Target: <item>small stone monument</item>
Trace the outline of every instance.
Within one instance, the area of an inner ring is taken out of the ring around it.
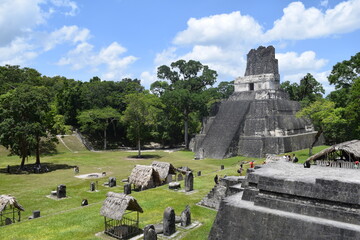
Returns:
[[[116,185],[116,178],[114,177],[110,177],[109,180],[108,184],[110,188],[111,187],[115,187]]]
[[[221,165],[221,170],[224,170],[224,165]]]
[[[157,233],[156,233],[154,225],[150,225],[152,224],[145,226],[144,231],[143,229],[144,233],[144,240],[157,240]]]
[[[57,188],[57,190],[56,194],[57,198],[65,198],[66,196],[66,185],[61,184],[61,186],[60,184]]]
[[[165,236],[169,236],[176,232],[175,225],[175,212],[173,208],[169,207],[167,207],[164,212],[163,217],[163,233]]]
[[[90,191],[92,191],[92,192],[96,190],[95,184],[96,183],[92,182],[90,184]]]
[[[201,176],[201,171],[198,171],[197,176]]]
[[[193,173],[191,172],[187,172],[186,176],[185,177],[185,191],[188,192],[193,190]]]
[[[177,179],[177,181],[182,181],[183,179],[183,175],[180,173],[179,172]]]
[[[36,210],[34,211],[33,212],[32,219],[33,217],[33,219],[41,217],[40,216],[40,210]]]
[[[131,194],[131,185],[132,184],[128,183],[124,185],[124,194]]]
[[[168,184],[169,188],[169,189],[173,189],[177,190],[177,189],[181,188],[181,184],[178,182],[172,182]]]
[[[173,179],[172,180],[172,176],[173,175],[169,174],[166,179],[166,183],[171,183]]]
[[[6,218],[5,221],[5,225],[9,225],[13,223],[11,219],[10,218]]]
[[[87,206],[88,204],[88,200],[87,199],[83,199],[81,203],[81,206]]]
[[[188,204],[183,212],[182,210],[181,217],[181,226],[185,227],[191,224],[191,213],[189,205]]]

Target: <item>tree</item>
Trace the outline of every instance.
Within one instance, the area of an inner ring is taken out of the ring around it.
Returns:
[[[304,117],[311,120],[314,125],[317,129],[317,133],[313,142],[309,149],[309,156],[313,155],[312,154],[312,149],[318,140],[321,134],[324,133],[326,138],[331,139],[335,142],[337,142],[339,138],[343,137],[345,133],[346,120],[343,118],[344,110],[343,108],[335,108],[335,104],[333,102],[323,99],[315,102],[304,108],[295,115],[298,117]]]
[[[0,96],[0,143],[10,150],[14,154],[20,156],[22,160],[20,167],[23,170],[26,157],[30,156],[32,151],[36,151],[36,164],[40,166],[40,145],[41,137],[55,136],[55,132],[53,128],[54,124],[54,116],[50,104],[51,100],[47,89],[43,87],[35,87],[23,85],[7,92],[7,93]]]
[[[234,89],[234,81],[229,81],[231,82],[222,81],[224,82],[220,82],[216,89],[219,94],[221,99],[225,99],[229,98],[232,93],[233,95]]]
[[[286,81],[281,84],[281,88],[288,92],[290,99],[294,101],[298,101],[301,102],[302,106],[306,106],[313,102],[322,98],[322,94],[326,93],[325,92],[325,91],[321,84],[309,73],[308,73],[300,80],[300,84],[294,83],[292,84],[288,81]]]
[[[351,91],[352,86],[355,82],[360,76],[360,52],[350,58],[350,60],[345,60],[334,65],[330,75],[328,77],[329,83],[336,86],[335,87],[336,90],[330,93],[326,98],[336,103],[336,107],[346,107],[350,104],[352,100],[350,91]]]
[[[208,86],[212,86],[215,82],[217,75],[216,71],[212,70],[207,66],[202,64],[198,61],[190,60],[187,62],[184,60],[179,60],[170,64],[170,67],[165,65],[159,66],[157,75],[159,79],[169,80],[171,83],[168,89],[163,94],[169,101],[166,103],[170,103],[173,107],[178,109],[182,116],[184,124],[184,137],[185,147],[189,149],[189,140],[188,136],[189,124],[189,118],[190,114],[198,109],[200,105],[205,104],[202,100],[201,95]]]
[[[127,95],[125,99],[127,106],[122,118],[124,122],[127,126],[127,134],[129,138],[135,141],[137,146],[138,152],[138,157],[141,157],[141,147],[142,141],[146,140],[149,135],[151,134],[152,130],[156,125],[158,121],[157,120],[162,112],[163,106],[159,98],[153,95],[146,92],[144,93],[135,93]]]
[[[116,110],[110,107],[104,107],[106,108],[98,109],[93,109],[82,111],[78,116],[79,123],[81,127],[81,131],[85,131],[91,132],[102,131],[103,135],[103,149],[106,150],[107,148],[107,130],[108,126],[115,123],[115,122],[120,120],[121,114]]]
[[[330,83],[330,84],[335,85],[335,89],[348,88],[350,88],[354,82],[355,79],[360,77],[360,52],[358,52],[358,53],[350,58],[350,60],[345,60],[334,65],[330,75],[329,75],[328,79]]]
[[[35,69],[29,68],[20,68],[20,66],[16,65],[6,65],[4,66],[0,66],[0,94],[6,93],[8,91],[12,89],[14,89],[22,84],[26,84],[36,86],[40,86],[41,84],[41,74],[37,71]]]

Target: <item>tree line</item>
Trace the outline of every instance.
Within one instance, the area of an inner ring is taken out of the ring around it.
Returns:
[[[170,64],[158,67],[157,76],[159,80],[153,83],[149,90],[145,90],[139,79],[125,78],[119,81],[107,81],[95,76],[87,82],[78,81],[60,76],[51,77],[45,76],[34,69],[8,65],[0,66],[0,144],[9,149],[11,153],[20,156],[22,168],[27,157],[31,155],[36,155],[36,164],[40,164],[40,154],[50,150],[51,143],[56,141],[56,135],[69,133],[76,128],[88,138],[96,149],[114,149],[122,147],[137,147],[139,157],[142,145],[151,142],[159,143],[163,146],[176,146],[182,144],[188,149],[190,138],[200,131],[203,117],[208,116],[214,104],[229,97],[234,92],[234,82],[222,82],[214,87],[218,73],[197,61],[179,60]],[[336,64],[328,78],[330,82],[336,89],[324,98],[324,87],[309,73],[297,83],[284,82],[280,85],[289,95],[291,100],[299,101],[303,109],[296,115],[311,119],[319,133],[324,135],[328,144],[359,138],[360,128],[359,122],[360,118],[359,108],[360,100],[360,52],[350,59]]]
[[[50,150],[51,143],[57,141],[56,134],[69,134],[76,128],[89,139],[95,149],[111,149],[123,147],[137,147],[140,156],[140,148],[145,144],[151,142],[159,143],[164,146],[177,146],[184,143],[188,147],[190,137],[200,130],[202,117],[207,115],[212,103],[228,97],[234,90],[233,82],[223,82],[213,88],[217,75],[215,71],[197,61],[188,61],[180,60],[168,66],[159,66],[158,71],[159,81],[152,84],[150,90],[145,90],[139,79],[125,78],[119,81],[107,81],[95,76],[87,82],[78,81],[60,76],[50,77],[43,75],[34,69],[8,65],[0,66],[0,144],[9,149],[11,153],[20,156],[22,169],[27,157],[32,155],[36,156],[36,164],[40,164],[40,154]]]

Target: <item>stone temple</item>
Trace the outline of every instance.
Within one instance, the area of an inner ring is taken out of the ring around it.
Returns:
[[[263,157],[267,154],[276,154],[294,151],[307,148],[311,145],[314,140],[316,133],[311,122],[305,119],[295,117],[296,112],[300,110],[300,105],[298,102],[289,100],[288,94],[280,88],[280,77],[278,69],[278,62],[275,58],[275,49],[273,46],[265,47],[260,46],[257,50],[253,49],[247,54],[247,64],[245,76],[235,79],[235,92],[226,100],[221,102],[212,115],[203,121],[203,127],[200,134],[197,134],[193,140],[193,149],[196,158],[200,159],[205,158],[212,158],[221,159],[233,156],[239,155],[251,157]]]

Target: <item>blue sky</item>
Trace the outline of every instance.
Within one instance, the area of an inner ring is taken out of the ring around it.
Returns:
[[[102,79],[118,81],[125,77],[138,78],[147,89],[156,78],[157,67],[181,59],[192,59],[197,60],[217,71],[219,75],[217,82],[234,80],[236,77],[244,75],[246,64],[246,55],[250,49],[270,45],[275,47],[282,81],[297,82],[308,72],[324,85],[328,94],[333,88],[328,85],[327,78],[333,65],[340,61],[346,60],[360,51],[360,0],[337,1],[333,0],[292,1],[284,0],[255,0],[249,1],[227,0],[58,0],[0,0],[0,65],[9,64],[35,68],[44,75],[51,76],[59,75],[87,82],[92,76],[98,76]]]

